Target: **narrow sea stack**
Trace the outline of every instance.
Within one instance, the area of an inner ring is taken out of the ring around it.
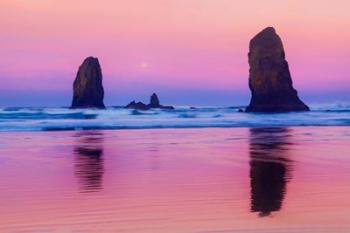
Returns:
[[[157,95],[154,93],[153,93],[150,98],[150,102],[149,107],[153,108],[157,108],[161,106],[160,103],[160,102]]]
[[[104,95],[104,91],[102,83],[102,73],[100,65],[98,59],[93,57],[87,57],[84,61],[80,66],[73,84],[73,98],[71,108],[95,108],[104,109],[105,107],[103,101]]]
[[[285,58],[285,53],[282,41],[273,27],[268,27],[259,33],[250,41],[248,58],[250,67],[249,74],[249,85],[252,95],[250,103],[245,112],[278,112],[301,111],[309,111],[309,109],[299,98],[297,92],[293,87],[293,86],[288,63]]]

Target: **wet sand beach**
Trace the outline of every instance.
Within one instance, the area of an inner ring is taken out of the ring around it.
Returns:
[[[350,232],[350,127],[277,127],[273,128],[212,128],[190,129],[112,130],[63,131],[49,132],[2,132],[0,144],[0,232],[179,232],[257,232],[298,232],[317,233]]]

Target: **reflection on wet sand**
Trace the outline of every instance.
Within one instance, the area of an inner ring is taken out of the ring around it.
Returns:
[[[84,131],[76,135],[78,141],[74,148],[75,160],[75,174],[79,181],[79,189],[83,192],[91,192],[100,190],[102,187],[104,169],[103,146],[103,134],[99,132]]]
[[[292,161],[288,157],[288,153],[291,145],[290,130],[286,128],[254,128],[250,130],[250,174],[251,190],[251,212],[258,212],[261,217],[270,215],[273,212],[281,210],[283,200],[286,192],[286,184],[290,179],[291,163]]]

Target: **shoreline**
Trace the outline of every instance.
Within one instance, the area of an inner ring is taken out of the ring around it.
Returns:
[[[184,130],[206,130],[210,129],[215,130],[235,129],[239,130],[244,129],[297,129],[304,129],[309,128],[307,129],[330,128],[349,128],[350,130],[350,125],[319,125],[321,126],[313,125],[308,125],[302,126],[298,125],[296,126],[290,125],[286,126],[284,125],[278,126],[274,125],[270,126],[243,126],[221,127],[188,127],[184,128],[180,127],[153,128],[124,128],[112,129],[104,128],[100,129],[96,128],[89,129],[85,129],[65,130],[66,129],[58,130],[39,130],[29,131],[31,130],[25,131],[1,131],[0,129],[0,134],[5,134],[9,133],[13,134],[38,133],[56,133],[83,132],[96,131],[101,132],[126,131],[160,131],[173,130],[177,131]]]
[[[193,129],[194,130],[199,129],[197,130],[204,129],[202,130],[209,129],[253,129],[258,128],[256,129],[263,128],[329,128],[333,127],[335,128],[350,127],[350,125],[267,125],[265,126],[222,126],[212,127],[214,126],[207,127],[203,126],[195,127],[152,127],[146,128],[148,127],[140,128],[96,128],[70,129],[38,130],[16,130],[4,131],[0,130],[0,134],[5,133],[41,133],[68,132],[92,131],[145,131],[168,130],[189,130]]]

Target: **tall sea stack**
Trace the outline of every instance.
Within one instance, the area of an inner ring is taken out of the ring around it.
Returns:
[[[245,112],[278,112],[301,111],[308,111],[309,109],[299,98],[296,91],[293,87],[290,73],[288,63],[285,58],[285,54],[282,42],[280,38],[273,27],[268,27],[259,33],[250,41],[248,58],[250,68],[249,73],[249,85],[252,95],[250,103]]]
[[[73,86],[73,98],[71,108],[96,108],[105,109],[105,106],[103,102],[104,95],[104,91],[102,83],[102,73],[100,65],[98,59],[93,57],[87,57],[84,61],[80,66],[75,79]]]

